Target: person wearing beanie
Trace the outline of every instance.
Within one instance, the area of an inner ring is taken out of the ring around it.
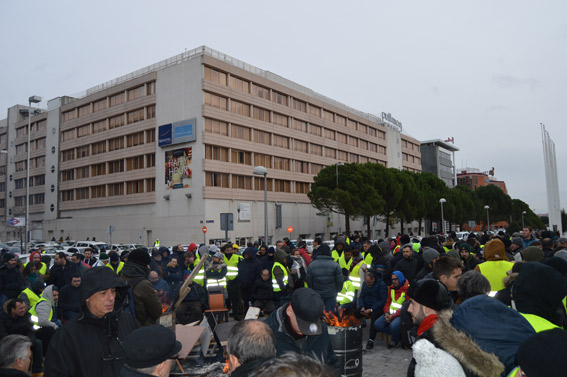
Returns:
[[[520,254],[522,259],[521,260],[528,262],[537,262],[541,261],[546,258],[545,257],[544,251],[540,248],[536,246],[529,246],[521,251],[519,254]]]
[[[256,258],[257,250],[253,247],[247,247],[243,253],[244,259],[239,263],[238,270],[238,277],[240,284],[241,295],[244,307],[244,313],[246,313],[251,305],[252,297],[252,293],[256,279],[262,274],[263,266],[261,262]]]
[[[516,359],[518,366],[509,376],[516,377],[524,376],[553,377],[562,375],[567,369],[567,359],[564,351],[567,347],[567,332],[560,329],[554,329],[546,331],[540,332],[530,337],[520,346],[516,355]]]
[[[162,308],[160,300],[149,278],[151,258],[145,249],[136,249],[130,253],[127,263],[125,262],[120,276],[124,279],[132,293],[135,316],[139,323],[143,326],[147,326],[155,324],[157,320],[162,314]]]
[[[423,262],[423,268],[416,274],[415,280],[418,281],[424,278],[433,272],[433,267],[435,263],[439,258],[440,255],[438,251],[430,247],[425,247],[422,252],[421,255]]]
[[[26,304],[28,310],[35,306],[40,299],[42,293],[45,288],[45,284],[43,280],[37,280],[32,283],[31,287],[25,289],[19,294],[18,298],[23,299]]]
[[[369,337],[366,345],[366,349],[371,349],[374,347],[374,343],[377,331],[373,325],[379,317],[383,315],[383,309],[387,299],[388,292],[388,288],[381,275],[377,270],[371,269],[366,272],[360,295],[358,298],[358,312],[355,312],[356,317],[370,316],[370,321],[371,325],[369,331]]]
[[[120,257],[118,253],[114,251],[110,252],[110,262],[105,266],[110,269],[113,270],[118,276],[122,270],[124,266],[124,262],[120,261]]]
[[[514,256],[515,261],[520,261],[522,256],[518,254],[523,250],[523,242],[521,237],[513,237],[509,248],[510,253]]]
[[[126,282],[107,267],[93,267],[84,273],[80,287],[82,304],[80,315],[69,321],[57,331],[52,339],[45,358],[45,377],[97,377],[101,376],[112,377],[117,377],[124,363],[124,356],[123,343],[126,337],[139,326],[134,318],[128,313],[122,310],[125,300],[128,295],[128,287]]]
[[[226,287],[227,293],[232,309],[232,313],[234,316],[235,320],[241,320],[245,314],[241,294],[240,285],[240,281],[238,277],[239,265],[243,258],[241,255],[235,254],[238,250],[238,245],[227,243],[222,247],[221,251],[224,255],[224,262],[227,266],[226,281]]]
[[[275,247],[271,246],[267,249],[267,253],[264,257],[260,258],[264,268],[269,270],[271,272],[274,262]],[[313,259],[315,259],[315,255],[314,254]]]
[[[384,314],[375,321],[373,325],[377,332],[383,332],[391,335],[391,340],[387,348],[395,348],[399,346],[400,342],[400,335],[401,321],[400,317],[402,304],[409,298],[407,294],[409,283],[408,281],[400,271],[394,271],[391,277],[392,281],[392,284],[389,289],[386,303],[383,310]]]
[[[484,254],[485,262],[477,265],[475,269],[485,276],[490,282],[492,292],[496,292],[504,288],[503,279],[508,276],[507,272],[511,270],[513,266],[513,263],[506,260],[505,247],[504,243],[498,239],[494,239],[494,240],[487,242],[484,248]]]
[[[310,265],[307,269],[307,273],[306,282],[308,286],[320,295],[324,303],[325,311],[330,312],[334,312],[336,307],[337,295],[342,290],[344,281],[342,271],[340,265],[334,261],[329,252],[329,248],[326,244],[319,247],[319,255]],[[291,275],[288,279],[292,280]],[[343,255],[348,252],[344,251]]]
[[[110,259],[108,255],[106,253],[102,252],[99,256],[99,260],[105,265],[107,265],[109,263]]]
[[[38,270],[37,272],[44,276],[47,274],[48,270],[48,266],[44,263],[41,260],[41,254],[39,251],[35,251],[31,253],[29,257],[29,261],[23,265],[24,269],[30,262],[38,263],[41,265]]]
[[[481,262],[475,255],[474,249],[466,242],[462,242],[456,247],[459,253],[460,259],[462,260],[464,268],[463,267],[463,272],[475,269],[475,267]]]
[[[205,275],[206,281],[205,285],[210,292],[214,291],[218,293],[218,291],[223,292],[226,288],[227,281],[226,276],[228,271],[227,266],[224,262],[224,254],[218,250],[213,256],[210,264],[206,268]]]

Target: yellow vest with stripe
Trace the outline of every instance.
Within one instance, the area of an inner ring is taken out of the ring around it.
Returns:
[[[530,324],[536,332],[536,333],[557,328],[561,329],[562,328],[541,317],[536,315],[523,313],[520,313]]]
[[[337,262],[338,262],[339,258],[343,255],[344,255],[344,249],[342,250],[342,254],[339,254],[339,251],[335,249],[335,250],[332,251],[331,255],[334,261]]]
[[[225,253],[224,257],[224,261],[227,266],[227,270],[226,279],[228,280],[232,280],[236,278],[238,274],[238,264],[243,257],[239,255],[235,254],[232,254],[232,256],[229,261]]]
[[[361,288],[361,279],[359,274],[359,270],[361,266],[364,262],[365,261],[361,260],[360,261],[349,273],[349,279],[351,280],[355,290],[360,290]],[[351,260],[352,262],[352,257]]]
[[[124,265],[124,262],[119,262],[118,268],[115,271],[114,267],[110,261],[109,263],[105,265],[107,267],[111,269],[116,272],[117,276],[120,273]]]
[[[366,252],[364,258],[364,262],[367,266],[371,266],[373,262],[373,257],[370,252]]]
[[[209,278],[207,278],[207,288],[212,288],[219,287],[226,288],[227,281],[226,276],[219,279]],[[197,275],[194,279],[194,281],[197,281],[196,277],[199,275]],[[201,269],[200,273],[204,269]],[[213,269],[209,270],[213,272]]]
[[[343,284],[342,290],[337,295],[337,302],[341,305],[347,304],[352,302],[354,299],[355,293],[355,289],[351,281],[350,280],[346,280]]]
[[[507,376],[508,377],[516,377],[518,376],[519,368],[521,367],[517,367],[513,369]]]
[[[339,266],[340,266],[342,270],[344,268],[349,270],[352,263],[353,259],[352,256],[347,263],[343,252],[343,254],[338,259]]]
[[[275,267],[279,267],[283,270],[284,276],[283,281],[284,285],[287,285],[288,280],[288,276],[286,268],[280,263],[279,262],[275,262],[273,266],[271,271],[272,283],[273,291],[276,292],[281,292],[281,289],[275,277],[274,272],[273,272]]]
[[[396,301],[395,296],[395,290],[391,288],[391,302],[389,312],[390,314],[394,314],[394,313],[402,308],[402,305],[405,301],[406,294],[404,291]]]
[[[36,330],[40,328],[39,323],[39,319],[37,315],[36,308],[36,307],[40,302],[44,301],[48,301],[47,299],[43,298],[41,298],[35,305],[30,308],[28,312],[31,314],[31,319],[34,324],[34,329]],[[48,319],[50,322],[53,316],[53,309],[51,305],[50,306],[50,313]]]
[[[501,290],[505,288],[503,280],[507,276],[507,271],[511,270],[513,266],[513,263],[507,261],[501,260],[499,261],[490,261],[479,264],[478,266],[481,273],[484,276],[489,280],[491,287],[491,291],[497,291]]]
[[[21,298],[21,295],[25,293],[27,297],[30,304],[30,308],[33,308],[41,299],[38,295],[33,292],[30,288],[27,288],[23,290],[18,297],[19,298]]]
[[[45,275],[47,271],[47,265],[45,263],[41,262],[41,268],[37,272],[43,275]],[[24,267],[24,268],[31,262],[28,262],[23,265]]]

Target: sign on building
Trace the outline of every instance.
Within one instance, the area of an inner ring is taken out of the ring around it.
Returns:
[[[158,146],[163,147],[182,143],[191,142],[196,140],[196,134],[195,130],[196,118],[193,118],[176,122],[159,126],[158,131]]]
[[[191,167],[192,155],[192,147],[184,148],[165,152],[165,183],[168,189],[188,188],[192,187],[192,171]]]
[[[251,204],[249,203],[238,203],[238,220],[241,221],[250,221],[251,219]]]

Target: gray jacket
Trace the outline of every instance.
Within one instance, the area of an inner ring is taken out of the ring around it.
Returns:
[[[308,267],[306,281],[309,287],[321,295],[322,298],[326,298],[335,297],[342,289],[343,283],[344,281],[341,269],[338,263],[334,261],[330,255],[319,255]]]

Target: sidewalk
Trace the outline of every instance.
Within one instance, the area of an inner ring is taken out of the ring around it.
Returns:
[[[377,335],[373,350],[366,350],[365,346],[368,338],[369,329],[367,325],[363,330],[363,363],[362,361],[363,372],[362,377],[402,377],[407,375],[407,368],[412,358],[412,354],[411,350],[405,350],[401,348],[389,349],[388,350],[386,340],[380,340],[380,334]]]

